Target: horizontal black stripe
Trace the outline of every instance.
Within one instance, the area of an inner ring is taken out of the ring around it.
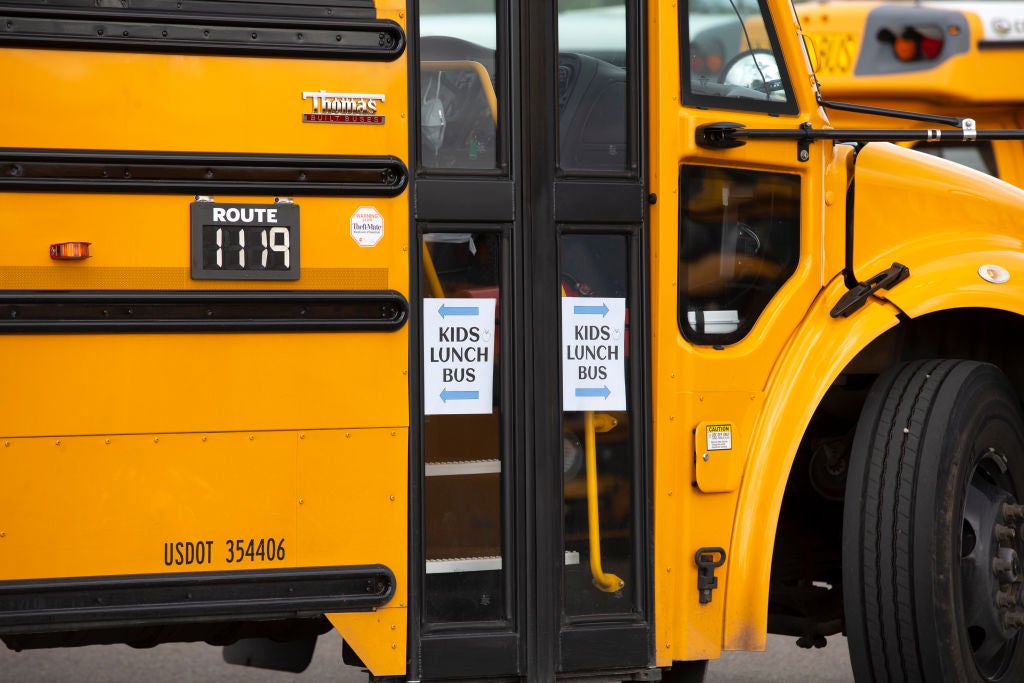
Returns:
[[[222,154],[181,152],[0,148],[0,191],[149,193],[156,194],[261,194],[279,196],[396,196],[404,190],[408,180],[408,170],[400,158],[388,156],[280,155],[258,154]]]
[[[1024,39],[1020,40],[1006,40],[990,41],[982,40],[978,42],[978,47],[979,51],[1011,51],[1024,49]]]
[[[376,20],[373,8],[314,6],[299,4],[244,3],[150,2],[142,9],[133,2],[131,6],[98,8],[65,2],[61,6],[17,3],[0,3],[0,46],[155,53],[227,55],[325,59],[395,60],[405,51],[406,41],[402,28],[391,20]]]
[[[368,611],[386,604],[395,593],[396,583],[393,573],[382,565],[281,569],[227,572],[198,572],[0,582],[0,634],[35,633],[109,627],[302,617],[338,612]]]
[[[254,16],[303,17],[319,17],[372,18],[376,16],[374,0],[136,0],[124,1],[117,4],[94,0],[5,0],[0,5],[4,7],[37,7],[44,4],[48,7],[91,11],[109,14],[113,12],[159,12],[188,15],[249,17]]]
[[[241,332],[393,331],[401,328],[408,318],[408,303],[400,293],[392,291],[201,291],[135,292],[131,291],[0,291],[0,334],[59,333]]]

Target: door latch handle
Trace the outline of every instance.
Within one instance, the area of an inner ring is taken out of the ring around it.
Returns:
[[[736,133],[744,128],[743,124],[730,122],[718,122],[698,126],[695,132],[695,141],[698,146],[711,149],[724,149],[733,148],[745,145],[747,141],[736,138]]]
[[[695,562],[698,568],[698,577],[697,586],[700,593],[700,604],[710,603],[712,599],[712,591],[718,587],[718,579],[715,575],[715,569],[724,564],[726,557],[725,549],[718,547],[701,547],[695,554]]]
[[[893,263],[888,269],[877,274],[864,282],[856,283],[839,301],[830,312],[832,318],[847,317],[863,306],[866,301],[880,289],[890,289],[907,278],[910,273],[909,268],[899,263]]]

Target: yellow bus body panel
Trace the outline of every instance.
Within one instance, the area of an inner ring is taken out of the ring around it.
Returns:
[[[408,552],[409,334],[405,324],[394,331],[270,332],[127,332],[0,335],[0,460],[5,475],[0,479],[0,581],[375,565],[386,566],[395,576],[395,591],[386,606],[373,612],[330,616],[375,675],[401,674],[405,669]],[[408,162],[408,54],[390,61],[6,48],[0,50],[8,103],[0,112],[6,148],[228,154],[373,156]],[[192,280],[190,265],[190,193],[121,193],[112,181],[105,192],[16,191],[0,193],[0,291],[201,292],[391,292],[409,300],[408,191],[389,196],[295,196],[301,230],[299,280]],[[381,94],[378,125],[306,123],[303,116],[315,112],[310,94],[321,91]],[[372,248],[356,243],[349,224],[360,207],[374,207],[382,217],[384,233]],[[49,245],[67,241],[90,242],[90,257],[82,261],[52,260]],[[273,204],[276,195],[240,192],[213,196],[215,202]],[[378,17],[405,24],[404,2],[378,3]]]
[[[765,648],[765,610],[732,616],[733,568],[764,560],[769,567],[773,541],[764,530],[765,518],[754,520],[740,503],[752,459],[764,457],[767,438],[762,423],[770,408],[766,391],[778,361],[827,279],[820,260],[825,252],[831,267],[842,268],[841,256],[830,252],[843,242],[832,238],[835,230],[843,231],[846,156],[828,143],[811,145],[809,162],[797,165],[794,141],[756,141],[734,149],[708,151],[695,145],[697,126],[729,120],[750,128],[778,127],[778,118],[744,111],[709,111],[682,107],[679,100],[678,23],[675,7],[660,4],[651,8],[649,56],[652,67],[650,120],[651,190],[658,198],[651,210],[651,315],[654,327],[652,336],[655,655],[658,666],[669,666],[673,660],[713,659],[742,639],[753,649]],[[805,218],[800,236],[800,263],[742,341],[723,348],[693,345],[683,339],[678,328],[679,176],[681,164],[703,164],[799,174],[802,182],[800,212]],[[740,437],[721,478],[712,477],[709,493],[699,489],[693,428],[704,422],[730,422]],[[703,547],[723,547],[728,555],[724,565],[716,570],[718,585],[709,604],[700,604],[694,551]],[[794,93],[802,113],[785,119],[794,130],[805,120],[818,128],[825,125],[809,81],[794,81]],[[803,55],[801,37],[783,27],[778,34],[787,55]],[[789,3],[771,3],[774,19],[782,26],[797,23]],[[741,600],[760,600],[767,605],[768,583],[743,586]],[[761,538],[744,537],[740,546],[736,540],[738,518]],[[798,426],[783,425],[799,441]],[[836,170],[826,176],[821,172],[834,166]],[[802,67],[797,64],[789,66],[794,74]],[[785,475],[775,484],[785,487]]]
[[[6,146],[82,149],[112,149],[255,152],[286,152],[290,154],[393,154],[405,158],[408,134],[405,59],[393,62],[347,62],[260,57],[203,56],[5,49],[3,59],[9,92],[25,93],[16,107],[4,107],[0,117]],[[303,99],[303,93],[323,90],[381,94],[387,96],[377,112],[385,117],[384,125],[302,123],[302,114],[313,112],[313,99]]]
[[[384,200],[377,198],[347,198],[299,197],[302,246],[300,280],[269,283],[235,280],[191,280],[189,265],[189,208],[193,197],[154,195],[118,195],[116,200],[101,194],[61,194],[58,202],[52,193],[7,193],[0,204],[0,233],[8,246],[0,254],[0,286],[4,289],[91,289],[136,290],[320,289],[339,290],[378,289],[407,290],[407,275],[396,267],[405,263],[408,245],[404,200]],[[360,206],[370,204],[379,210],[384,222],[384,235],[374,248],[360,247],[350,235],[350,218]],[[53,261],[48,253],[50,244],[69,241],[90,241],[91,257],[83,261]],[[216,201],[268,204],[273,196],[215,196]]]
[[[408,421],[405,333],[191,334],[50,336],[46,335],[0,336],[0,370],[8,386],[19,389],[0,394],[0,408],[4,415],[0,437],[13,437],[170,432],[360,428],[376,426],[405,427]],[[369,348],[378,356],[370,362]]]
[[[288,567],[384,564],[399,577],[397,601],[404,601],[405,546],[381,541],[405,535],[407,431],[392,429],[333,430],[124,435],[4,439],[0,447],[6,473],[0,482],[5,511],[0,546],[0,580]],[[273,552],[264,542],[263,558],[237,552],[234,541],[275,539]]]

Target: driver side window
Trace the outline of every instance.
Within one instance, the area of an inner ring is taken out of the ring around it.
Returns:
[[[764,20],[768,9],[756,0],[696,0],[688,4],[688,12],[680,15],[681,72],[683,102],[689,105],[714,108],[796,114],[797,110],[792,90],[775,34],[771,30],[771,23]]]

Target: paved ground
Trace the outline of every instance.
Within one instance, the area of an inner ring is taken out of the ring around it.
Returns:
[[[311,666],[301,675],[253,669],[226,664],[221,659],[220,649],[201,644],[169,644],[146,650],[137,650],[124,646],[94,646],[82,648],[18,652],[0,649],[0,681],[6,683],[364,683],[366,674],[341,662],[340,638],[333,633],[321,638]],[[770,637],[767,653],[727,653],[722,660],[712,663],[706,683],[789,683],[795,681],[813,681],[817,683],[849,683],[853,681],[845,638],[830,638],[827,648],[812,651],[797,649],[792,638]]]

